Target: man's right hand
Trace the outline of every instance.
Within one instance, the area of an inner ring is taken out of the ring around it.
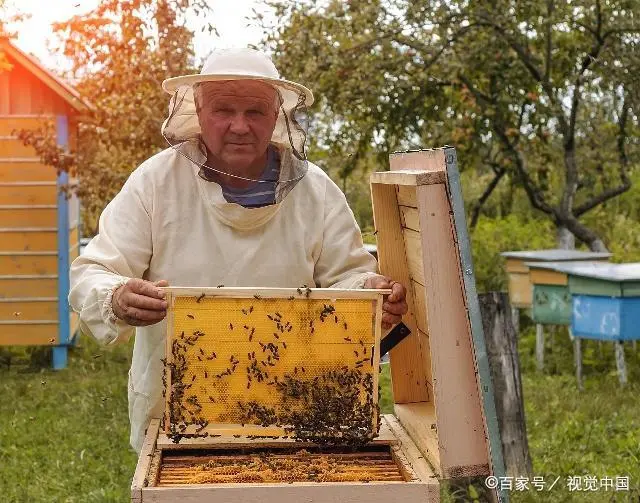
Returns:
[[[152,282],[136,278],[133,278],[116,290],[113,295],[112,300],[112,307],[115,314],[118,318],[133,326],[146,326],[155,324],[165,318],[166,314],[167,302],[164,300],[165,294],[159,287],[168,286],[168,282],[164,280]]]

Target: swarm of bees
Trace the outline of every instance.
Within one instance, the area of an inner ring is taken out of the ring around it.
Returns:
[[[240,311],[247,322],[225,323],[224,330],[228,332],[239,330],[256,349],[241,354],[226,356],[216,354],[209,346],[206,352],[198,344],[199,339],[207,335],[201,330],[182,331],[171,340],[170,358],[163,359],[163,396],[169,395],[166,412],[161,427],[168,420],[168,436],[175,444],[184,438],[216,436],[204,431],[210,423],[203,413],[203,403],[220,403],[216,390],[225,385],[227,379],[241,372],[246,375],[246,392],[256,386],[269,385],[279,399],[275,408],[254,400],[242,400],[229,404],[236,409],[229,413],[229,418],[240,418],[240,423],[279,427],[284,430],[286,438],[323,445],[338,445],[361,446],[376,438],[380,423],[379,407],[374,398],[373,349],[357,338],[353,341],[347,323],[330,303],[323,306],[309,322],[308,332],[312,334],[327,322],[345,332],[344,342],[358,343],[353,362],[342,362],[334,367],[310,373],[301,365],[294,367],[292,372],[284,373],[276,371],[287,349],[286,340],[280,340],[294,329],[294,324],[277,311],[267,313],[266,317],[274,326],[269,336],[250,322],[257,312],[252,305],[245,305]],[[196,359],[204,365],[208,360],[226,361],[224,369],[213,372],[210,367],[196,374],[191,363]],[[301,297],[309,298],[311,290],[306,284],[296,290]],[[197,322],[196,315],[186,312],[186,318]],[[280,438],[251,435],[247,438]],[[197,304],[204,296],[194,298]],[[206,391],[204,395],[196,390]]]

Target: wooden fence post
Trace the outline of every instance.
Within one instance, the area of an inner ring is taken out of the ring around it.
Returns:
[[[509,476],[532,476],[532,465],[528,446],[521,380],[517,347],[517,335],[514,328],[508,294],[499,291],[478,295],[492,380],[494,387],[495,403],[501,438],[506,471]]]

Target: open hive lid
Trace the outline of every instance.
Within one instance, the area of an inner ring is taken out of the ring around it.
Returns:
[[[362,443],[372,439],[377,433],[379,421],[378,404],[378,369],[383,295],[390,294],[389,290],[354,290],[294,288],[191,288],[167,287],[168,306],[165,369],[163,377],[165,388],[165,413],[161,429],[174,443],[223,437],[257,440],[291,439],[315,443]]]

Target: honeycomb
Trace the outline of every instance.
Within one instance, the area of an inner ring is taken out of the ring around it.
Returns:
[[[268,452],[248,454],[208,456],[204,462],[197,457],[180,455],[172,455],[164,459],[160,471],[158,481],[159,486],[187,484],[254,483],[339,482],[405,481],[389,450],[368,452],[334,453],[310,452],[306,450],[298,450],[291,453]]]
[[[375,352],[375,299],[323,299],[292,295],[288,298],[242,298],[190,296],[174,296],[171,307],[171,323],[163,378],[167,407],[164,429],[176,442],[185,437],[215,435],[219,425],[243,425],[280,426],[286,437],[323,443],[340,440],[344,443],[370,439],[377,432],[378,412],[377,372],[379,356]]]

